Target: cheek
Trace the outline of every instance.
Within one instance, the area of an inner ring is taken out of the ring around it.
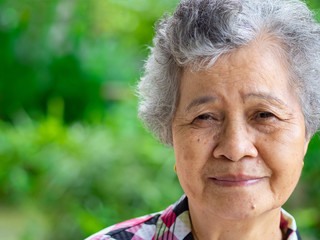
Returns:
[[[264,140],[259,145],[263,150],[263,154],[268,155],[268,163],[277,166],[281,169],[295,169],[295,166],[301,165],[304,156],[305,142],[305,137],[304,124],[297,124],[286,128],[280,129],[276,133],[269,136],[265,136],[265,138],[260,138]]]
[[[184,132],[177,132],[173,134],[174,150],[176,159],[177,169],[180,174],[186,174],[190,175],[194,174],[198,174],[212,154],[211,155],[212,149],[212,142],[210,136],[207,135],[193,129],[190,129]]]
[[[199,136],[193,135],[193,136],[176,139],[175,142],[174,149],[176,160],[177,175],[182,188],[187,195],[187,196],[192,197],[199,196],[203,190],[204,186],[202,179],[202,173],[205,166],[208,158],[207,153],[206,155],[207,150],[205,146],[207,145],[207,140]]]
[[[303,157],[303,150],[299,145],[293,144],[292,145],[286,144],[286,145],[279,146],[278,151],[273,151],[272,155],[268,158],[272,159],[269,164],[275,175],[276,176],[283,179],[288,185],[293,184],[295,185],[299,179],[302,167]]]
[[[301,134],[299,134],[299,129],[295,130],[291,130],[291,133],[283,134],[277,136],[264,141],[261,145],[262,146],[259,151],[263,160],[271,171],[272,175],[270,186],[275,195],[275,199],[276,198],[282,201],[286,201],[291,194],[295,187],[300,177],[302,167],[302,163],[304,155],[304,136]]]

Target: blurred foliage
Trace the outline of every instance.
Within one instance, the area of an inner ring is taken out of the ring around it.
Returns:
[[[134,86],[140,75],[144,60],[148,53],[147,46],[151,45],[155,21],[167,11],[171,12],[178,0],[165,0],[160,1],[142,0],[5,0],[0,0],[0,169],[0,239],[14,240],[19,239],[81,239],[107,226],[126,219],[161,210],[178,199],[182,192],[173,169],[174,155],[172,150],[161,145],[150,136],[136,118],[136,99],[134,95]],[[285,207],[295,216],[304,239],[320,239],[320,170],[319,166],[320,138],[315,136],[310,145],[300,184]],[[320,0],[307,1],[313,9],[320,8]]]
[[[149,135],[137,121],[131,119],[136,112],[134,103],[123,103],[112,110],[112,117],[106,119],[104,123],[92,125],[78,123],[68,126],[63,124],[61,120],[50,116],[40,122],[26,119],[17,125],[2,122],[0,130],[0,151],[1,163],[0,186],[0,197],[2,205],[14,209],[18,206],[22,212],[30,207],[33,211],[33,221],[29,221],[30,214],[26,212],[27,223],[23,223],[21,227],[29,231],[22,231],[19,239],[81,239],[104,227],[122,220],[160,210],[174,201],[182,194],[173,169],[174,161],[171,149],[162,147]],[[1,224],[0,229],[2,234],[11,234]],[[1,215],[0,223],[9,217]],[[1,239],[11,239],[4,235]],[[11,226],[11,231],[18,226]]]
[[[0,110],[0,118],[11,121],[22,109],[34,118],[38,118],[40,114],[46,111],[47,103],[56,98],[62,98],[65,106],[64,111],[64,119],[68,122],[79,120],[97,120],[104,114],[103,108],[107,102],[121,99],[126,97],[127,92],[121,91],[121,87],[125,88],[136,81],[144,59],[147,53],[145,45],[150,44],[153,33],[153,25],[156,19],[167,9],[174,6],[174,1],[160,1],[152,3],[146,0],[125,1],[97,0],[92,1],[80,0],[52,0],[45,1],[27,0],[23,1],[15,0],[8,0],[0,4],[0,34],[1,56],[0,72],[5,81],[1,81]]]

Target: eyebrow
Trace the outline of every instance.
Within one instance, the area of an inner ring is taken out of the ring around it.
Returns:
[[[244,101],[245,101],[250,98],[258,98],[273,102],[283,108],[287,108],[288,106],[282,100],[277,97],[267,93],[251,93],[247,94],[243,97]],[[211,102],[213,102],[217,100],[217,98],[213,96],[203,96],[192,100],[192,101],[186,108],[186,112],[190,111],[192,108],[197,107],[204,104]]]
[[[214,102],[216,99],[216,97],[210,96],[204,96],[197,98],[193,100],[192,101],[186,108],[186,112],[190,111],[190,109],[207,103],[210,102]]]
[[[245,102],[248,98],[258,98],[266,100],[271,102],[275,102],[278,105],[284,108],[287,108],[288,106],[282,100],[275,96],[267,93],[248,93],[250,94],[246,94],[243,99],[244,99]]]

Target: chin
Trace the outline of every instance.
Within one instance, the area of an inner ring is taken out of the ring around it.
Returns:
[[[254,197],[245,196],[232,197],[223,199],[213,200],[207,201],[205,204],[212,214],[216,215],[223,219],[230,220],[237,220],[254,218],[264,214],[265,213],[281,207],[281,205],[277,206],[273,205],[272,199],[268,198],[269,197],[259,198],[258,196]]]
[[[259,211],[257,211],[256,206],[249,205],[241,208],[235,207],[222,206],[218,208],[211,209],[212,213],[218,216],[223,219],[230,220],[235,220],[248,219],[254,217],[256,217],[259,213]]]

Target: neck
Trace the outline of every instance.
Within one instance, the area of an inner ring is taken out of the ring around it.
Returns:
[[[251,217],[242,219],[226,219],[222,217],[216,215],[207,211],[203,211],[193,208],[189,203],[190,214],[192,225],[192,229],[193,235],[195,240],[231,240],[235,239],[244,240],[263,240],[267,239],[282,240],[282,234],[280,228],[280,219],[281,213],[280,208],[274,209],[262,214],[258,216]]]

